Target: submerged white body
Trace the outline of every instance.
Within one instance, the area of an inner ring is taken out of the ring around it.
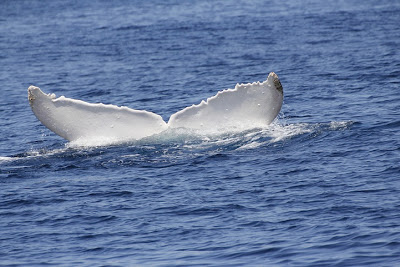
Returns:
[[[103,139],[118,141],[136,140],[159,133],[169,128],[184,128],[198,130],[202,132],[234,131],[267,126],[276,118],[282,106],[283,98],[283,91],[278,76],[272,71],[266,81],[247,84],[237,84],[235,88],[221,91],[214,96],[199,104],[188,107],[172,115],[167,123],[157,114],[150,112],[111,105],[93,104],[78,100],[62,97],[56,98],[54,94],[45,94],[37,87],[31,85],[28,89],[28,98],[32,109],[37,118],[50,130],[69,141]]]

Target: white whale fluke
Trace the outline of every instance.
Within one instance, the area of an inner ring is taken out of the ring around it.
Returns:
[[[45,126],[58,135],[70,141],[85,140],[95,140],[106,139],[116,141],[138,140],[164,131],[169,128],[185,128],[206,132],[216,132],[247,129],[267,126],[276,118],[282,106],[283,98],[283,90],[279,78],[275,73],[271,72],[266,81],[246,84],[237,84],[235,88],[221,91],[214,96],[199,104],[188,107],[172,115],[167,124],[159,115],[147,111],[131,109],[127,107],[119,107],[114,105],[94,104],[68,98],[62,96],[58,98],[53,94],[45,94],[37,87],[31,85],[28,89],[28,99],[34,114]]]

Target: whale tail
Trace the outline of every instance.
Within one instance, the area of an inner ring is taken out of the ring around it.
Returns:
[[[37,87],[31,85],[28,89],[28,99],[34,114],[45,126],[58,135],[70,141],[107,139],[111,141],[118,141],[136,140],[159,133],[169,128],[185,128],[199,130],[205,133],[247,129],[251,128],[264,127],[272,122],[281,110],[283,99],[283,88],[277,75],[271,71],[266,81],[243,84],[237,84],[234,89],[229,89],[218,92],[215,96],[211,97],[197,105],[190,106],[172,115],[167,123],[158,115],[151,112],[112,105],[98,104],[93,104],[78,100],[67,98],[63,96],[58,98],[53,94],[45,94]]]

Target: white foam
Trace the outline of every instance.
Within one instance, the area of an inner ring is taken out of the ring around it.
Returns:
[[[280,120],[276,120],[267,126],[244,130],[245,131],[235,131],[205,132],[200,129],[176,128],[170,128],[160,133],[138,140],[121,140],[109,138],[80,139],[67,143],[66,147],[70,148],[91,147],[127,144],[143,145],[156,144],[165,144],[172,143],[177,144],[188,149],[201,145],[204,149],[208,146],[225,146],[237,142],[244,143],[239,149],[253,149],[264,145],[267,143],[274,143],[286,140],[296,136],[316,131],[322,128],[332,130],[336,130],[329,127],[332,123],[340,123],[338,122],[333,122],[326,124],[311,124],[307,123],[287,124],[282,124]]]
[[[4,157],[0,156],[0,162],[3,162],[12,161],[18,158],[14,157]]]
[[[20,154],[17,156],[8,157],[0,156],[0,163],[3,162],[17,161],[19,160],[32,158],[43,157],[51,156],[63,153],[70,147],[66,144],[64,148],[63,148],[48,150],[47,149],[31,150],[27,152],[22,155]]]
[[[313,131],[309,124],[305,123],[283,125],[278,124],[280,123],[276,123],[272,125],[271,126],[271,127],[265,130],[268,135],[272,138],[272,142],[278,142],[301,134],[308,133]]]
[[[331,130],[342,130],[346,129],[351,125],[354,123],[351,121],[334,121],[329,123],[331,124],[329,125]]]
[[[124,145],[139,147],[157,151],[161,148],[166,151],[166,156],[174,155],[183,157],[187,156],[183,151],[190,151],[195,154],[200,155],[204,155],[209,150],[213,152],[220,150],[249,150],[261,148],[305,134],[312,134],[323,131],[339,131],[347,129],[354,122],[350,121],[335,121],[327,123],[317,123],[313,124],[309,123],[282,124],[282,120],[275,120],[273,123],[266,127],[247,130],[239,133],[238,132],[222,133],[213,135],[205,134],[199,130],[180,128],[170,128],[163,132],[138,140],[131,141],[104,139],[82,140],[78,140],[66,143],[64,147],[55,149],[46,149],[32,150],[27,152],[22,155],[8,157],[4,156],[0,157],[0,163],[4,163],[26,159],[57,156],[72,150],[73,151],[89,151],[95,147],[113,145]],[[133,154],[120,156],[122,157],[139,157],[139,153]]]

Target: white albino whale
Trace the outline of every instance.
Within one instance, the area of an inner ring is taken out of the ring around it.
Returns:
[[[169,128],[184,128],[196,130],[202,132],[234,131],[267,126],[276,118],[282,106],[283,98],[283,88],[277,75],[271,71],[266,81],[236,85],[234,89],[229,89],[218,92],[215,96],[211,97],[197,105],[190,106],[172,115],[167,124],[161,116],[151,112],[131,109],[127,107],[119,107],[114,105],[94,104],[68,98],[62,96],[58,98],[53,94],[45,94],[37,87],[31,85],[28,89],[28,99],[34,114],[45,126],[58,135],[70,141],[105,139],[119,141],[138,140],[164,131]]]

